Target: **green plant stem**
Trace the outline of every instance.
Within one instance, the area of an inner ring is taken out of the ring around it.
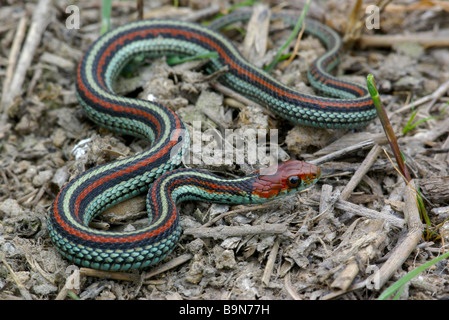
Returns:
[[[407,182],[411,181],[411,177],[404,162],[402,155],[399,148],[395,134],[390,122],[387,114],[381,102],[379,94],[375,84],[374,77],[371,73],[367,77],[367,84],[369,92],[372,98],[377,111],[378,116],[381,122],[388,140],[392,149],[393,153],[395,157],[400,170]]]
[[[393,153],[395,157],[400,171],[407,182],[411,182],[411,177],[406,166],[401,152],[393,129],[390,122],[387,114],[381,102],[379,94],[375,84],[374,77],[371,73],[367,77],[367,84],[368,90],[372,98],[377,111],[378,116],[381,122],[388,140],[392,149]],[[427,226],[431,227],[431,223],[424,206],[423,202],[422,197],[418,189],[416,196],[418,208],[421,218],[421,220],[425,222]]]
[[[449,257],[449,252],[446,253],[432,260],[427,262],[411,271],[394,283],[384,291],[383,292],[378,298],[378,300],[385,300],[389,297],[396,293],[399,290],[409,281],[420,273],[436,263],[440,261]],[[394,296],[397,300],[398,296],[398,295]]]
[[[111,22],[110,22],[112,7],[112,0],[102,0],[101,19],[101,29],[100,34],[104,34],[105,33],[111,29]]]

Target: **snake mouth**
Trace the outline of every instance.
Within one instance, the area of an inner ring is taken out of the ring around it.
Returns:
[[[321,175],[321,169],[314,165],[297,160],[290,160],[268,168],[259,171],[260,175],[253,183],[253,195],[257,195],[261,198],[270,199],[275,197],[279,197],[294,193],[308,188],[314,185],[319,179]]]

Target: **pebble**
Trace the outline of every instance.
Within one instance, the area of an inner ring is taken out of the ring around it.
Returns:
[[[24,211],[18,202],[14,199],[7,199],[1,202],[0,203],[0,215],[4,215],[10,217],[23,215]]]
[[[205,264],[199,261],[196,261],[191,264],[191,265],[188,272],[187,271],[186,279],[189,283],[196,284],[200,283],[203,277],[203,265]]]
[[[64,130],[60,128],[56,128],[52,136],[52,141],[54,145],[55,146],[59,148],[62,147],[63,144],[67,137]]]
[[[50,284],[44,283],[46,284],[42,284],[34,286],[33,287],[33,292],[38,295],[47,295],[51,293],[55,292],[59,289],[55,286]]]
[[[186,245],[187,250],[191,253],[194,254],[201,254],[204,248],[204,241],[201,239],[197,238]]]
[[[52,170],[48,169],[48,170],[41,171],[33,178],[32,182],[35,187],[40,187],[42,186],[49,181],[53,177],[53,173]]]
[[[232,269],[236,268],[237,264],[233,250],[224,250],[219,246],[215,246],[214,249],[216,268],[219,269]]]
[[[69,178],[69,174],[68,170],[66,166],[65,166],[58,168],[52,178],[51,183],[56,187],[55,190],[60,190],[67,181]]]

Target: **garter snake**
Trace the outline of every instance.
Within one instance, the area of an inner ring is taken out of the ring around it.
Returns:
[[[309,187],[317,181],[320,175],[320,168],[295,160],[280,164],[277,170],[255,173],[241,178],[225,179],[202,170],[178,168],[189,141],[184,125],[175,112],[157,103],[118,95],[112,89],[112,83],[126,63],[136,54],[145,52],[153,57],[168,56],[193,56],[215,51],[219,56],[210,59],[205,71],[213,72],[227,66],[229,70],[220,76],[219,81],[251,99],[265,106],[278,115],[297,124],[328,128],[351,128],[365,125],[374,119],[376,114],[366,89],[358,85],[338,80],[327,72],[337,64],[342,52],[340,38],[335,31],[313,20],[306,21],[306,32],[318,37],[326,46],[329,51],[314,62],[309,71],[309,81],[319,89],[335,97],[331,98],[303,94],[287,87],[266,73],[247,62],[227,38],[215,30],[235,18],[230,17],[206,27],[194,23],[166,20],[146,20],[129,23],[107,32],[93,43],[78,64],[76,94],[86,114],[96,123],[117,132],[152,140],[152,146],[142,153],[90,169],[70,181],[61,189],[49,211],[47,225],[51,240],[65,258],[81,266],[105,270],[120,271],[145,268],[158,262],[173,250],[181,234],[176,203],[192,199],[225,203],[261,203]],[[148,226],[134,231],[104,231],[91,228],[87,225],[96,216],[111,206],[147,191],[147,209],[150,222]]]

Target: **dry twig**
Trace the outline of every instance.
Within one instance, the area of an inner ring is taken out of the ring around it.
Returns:
[[[21,92],[27,71],[30,66],[43,33],[49,23],[49,19],[48,15],[51,2],[50,0],[39,0],[35,8],[30,28],[18,62],[16,70],[6,95],[3,98],[2,111],[7,113],[11,105],[14,100]]]
[[[22,43],[25,36],[26,28],[28,19],[26,14],[20,20],[18,25],[17,30],[11,49],[8,60],[8,66],[6,72],[6,74],[3,85],[2,97],[0,105],[3,105],[6,96],[10,88],[10,84],[12,80],[17,61]]]
[[[362,179],[376,160],[381,152],[382,149],[377,143],[371,150],[366,157],[351,179],[343,190],[340,196],[342,200],[347,200],[350,196],[352,192]]]
[[[277,254],[279,249],[280,241],[279,237],[277,237],[272,248],[270,253],[268,257],[267,263],[264,271],[262,279],[262,283],[266,286],[268,286],[273,269]]]
[[[189,253],[182,255],[175,258],[162,265],[161,265],[142,275],[143,281],[148,280],[154,276],[161,273],[165,272],[182,264],[192,259],[193,255]]]
[[[380,289],[402,265],[416,247],[421,239],[423,230],[423,226],[421,222],[417,202],[414,181],[412,180],[409,184],[405,186],[405,204],[404,213],[406,216],[407,230],[407,234],[403,241],[399,244],[381,268],[368,279],[372,284],[373,288]]]
[[[287,232],[287,226],[283,224],[261,224],[263,225],[249,226],[220,226],[212,228],[190,228],[185,230],[184,233],[186,235],[192,235],[196,237],[203,238],[225,239],[229,237],[233,237],[253,235],[260,234],[282,234]]]

